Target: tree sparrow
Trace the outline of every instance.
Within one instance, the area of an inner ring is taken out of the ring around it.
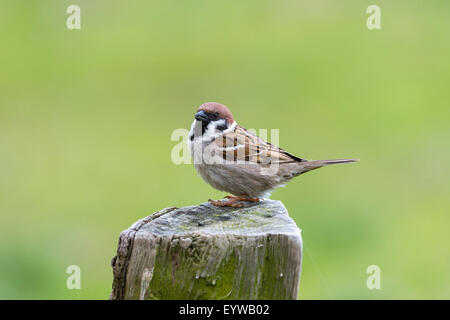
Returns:
[[[216,206],[222,206],[241,207],[240,201],[258,202],[260,198],[268,196],[273,189],[283,185],[294,177],[312,170],[329,165],[359,161],[355,159],[319,160],[310,161],[297,157],[274,145],[260,138],[239,125],[235,122],[231,113],[226,106],[215,102],[209,102],[201,105],[194,117],[189,136],[189,146],[195,167],[204,180],[216,189],[230,193],[235,196],[226,196],[227,200],[208,200]]]

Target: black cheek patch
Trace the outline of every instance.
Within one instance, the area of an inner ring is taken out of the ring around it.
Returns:
[[[217,130],[223,131],[227,129],[229,127],[225,124],[222,125],[218,126],[217,125]]]

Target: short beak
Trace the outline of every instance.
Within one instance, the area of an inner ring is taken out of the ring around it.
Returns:
[[[199,121],[203,121],[208,122],[209,120],[206,114],[202,109],[201,111],[197,112],[194,117],[195,119]]]

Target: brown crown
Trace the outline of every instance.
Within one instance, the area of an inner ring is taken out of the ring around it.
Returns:
[[[229,125],[233,124],[235,122],[231,113],[225,105],[215,102],[208,102],[203,104],[198,108],[198,111],[202,111],[212,113],[218,113],[220,117],[221,118],[225,119]]]

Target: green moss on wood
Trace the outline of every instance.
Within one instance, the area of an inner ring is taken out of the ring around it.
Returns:
[[[248,204],[243,208],[219,208],[206,204],[173,210],[141,225],[136,233],[129,257],[125,293],[124,298],[133,299],[295,299],[297,295],[301,257],[301,240],[300,233],[294,222],[289,218],[283,205],[276,201],[265,201],[258,204]]]

